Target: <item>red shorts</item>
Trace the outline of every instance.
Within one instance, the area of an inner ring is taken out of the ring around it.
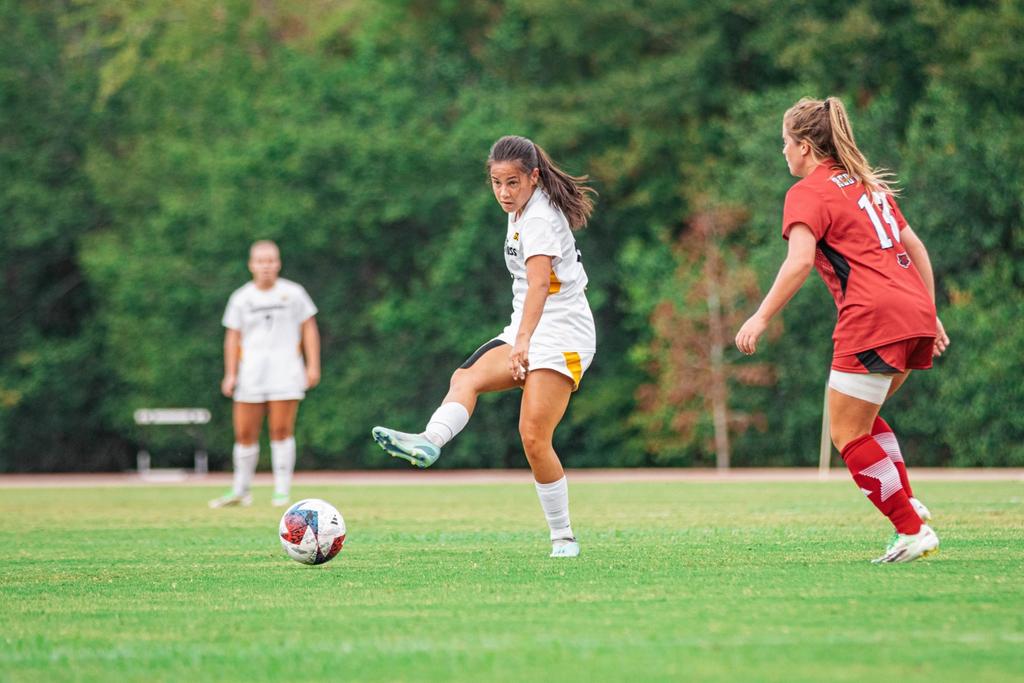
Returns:
[[[839,371],[855,373],[881,373],[885,374],[900,373],[913,369],[930,369],[932,365],[932,354],[935,337],[917,337],[896,342],[866,351],[833,358],[832,368]]]

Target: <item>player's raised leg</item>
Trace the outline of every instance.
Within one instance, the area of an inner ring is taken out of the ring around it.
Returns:
[[[508,365],[510,346],[495,339],[478,349],[451,377],[449,390],[441,404],[429,419],[424,431],[417,433],[407,433],[380,426],[371,430],[375,441],[390,455],[404,459],[416,466],[426,468],[436,462],[442,447],[452,440],[467,424],[475,408],[477,399],[480,394],[510,389],[522,384],[511,377]]]
[[[565,413],[573,387],[573,380],[557,371],[546,369],[529,371],[525,384],[521,407],[519,430],[526,455],[535,479],[535,484],[542,509],[549,526],[552,545],[551,557],[574,557],[579,555],[580,548],[571,528],[567,482],[562,465],[553,447],[552,440],[555,429]]]
[[[266,409],[266,403],[246,403],[235,401],[233,405],[233,420],[235,435],[235,443],[233,449],[233,462],[234,468],[232,490],[210,501],[208,506],[216,508],[240,505],[246,506],[252,503],[251,487],[259,456],[258,435]]]
[[[879,414],[872,425],[871,434],[882,447],[893,462],[899,473],[902,486],[916,512],[923,521],[927,522],[931,520],[932,516],[929,509],[918,499],[914,495],[910,485],[909,478],[903,455],[895,433],[887,422]],[[909,370],[894,376],[887,397],[891,397],[905,382],[910,373]]]
[[[883,448],[871,435],[871,428],[889,389],[892,378],[877,374],[856,374],[833,370],[830,377],[829,406],[833,442],[840,452],[856,484],[868,498],[894,525],[896,533],[886,552],[874,562],[905,562],[927,555],[938,548],[938,538],[917,514],[903,489],[897,469]]]
[[[296,457],[296,449],[294,431],[299,401],[295,400],[268,401],[268,424],[270,436],[271,455],[274,484],[273,505],[279,507],[287,505],[290,498],[290,490],[293,477]]]

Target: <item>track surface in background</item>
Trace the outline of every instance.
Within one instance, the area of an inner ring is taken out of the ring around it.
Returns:
[[[864,680],[1001,681],[1024,678],[1024,486],[1019,482],[925,482],[915,492],[931,507],[943,545],[940,555],[911,565],[872,566],[887,540],[887,525],[849,482],[571,482],[573,521],[584,551],[578,560],[551,560],[537,497],[529,483],[407,486],[299,486],[298,497],[322,497],[340,508],[348,524],[349,538],[341,555],[323,567],[303,567],[284,557],[275,533],[281,510],[269,506],[269,488],[258,488],[253,508],[210,511],[204,504],[215,491],[199,486],[5,489],[0,496],[0,538],[7,551],[0,561],[0,679],[7,681],[297,680],[393,681],[656,680],[860,681]]]

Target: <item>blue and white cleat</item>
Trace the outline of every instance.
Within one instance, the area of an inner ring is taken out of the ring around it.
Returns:
[[[422,468],[426,468],[434,464],[440,455],[440,448],[421,435],[401,432],[383,427],[378,426],[373,428],[372,433],[374,439],[382,449],[392,456],[406,460],[415,466]]]
[[[577,557],[580,553],[580,546],[574,537],[570,539],[557,539],[552,541],[552,551],[549,557]]]

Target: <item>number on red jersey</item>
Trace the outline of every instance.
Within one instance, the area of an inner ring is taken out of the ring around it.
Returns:
[[[893,238],[898,243],[900,242],[899,229],[884,192],[873,192],[874,203],[870,201],[867,193],[862,194],[858,202],[858,206],[866,211],[878,236],[882,250],[894,247]],[[883,226],[882,219],[889,225],[893,239],[890,239]],[[879,204],[882,209],[882,218],[881,220],[873,204]]]

